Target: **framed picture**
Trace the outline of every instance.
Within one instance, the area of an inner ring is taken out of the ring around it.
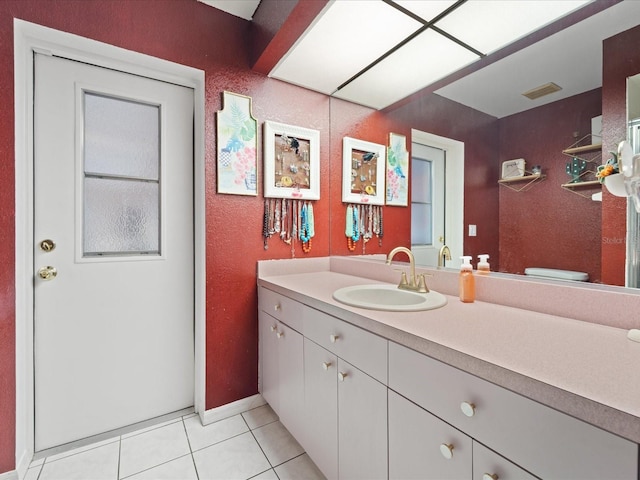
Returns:
[[[525,160],[521,158],[522,159],[517,159],[505,161],[502,164],[502,179],[506,179],[519,177],[523,177],[525,174]]]
[[[385,183],[386,149],[384,145],[377,144],[348,137],[343,138],[343,169],[342,202],[347,203],[385,205]]]
[[[223,96],[223,109],[217,112],[217,192],[225,194],[248,195],[257,196],[257,122],[252,115],[251,97],[236,94],[224,91]]]
[[[319,147],[320,137],[319,131],[270,121],[264,121],[264,196],[268,198],[293,198],[309,200],[318,200],[320,196],[320,151]]]
[[[389,146],[387,151],[386,174],[386,204],[392,206],[408,206],[409,163],[409,153],[406,147],[406,137],[400,134],[390,133],[389,138]]]

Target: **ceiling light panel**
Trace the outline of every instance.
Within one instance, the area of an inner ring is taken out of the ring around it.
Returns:
[[[469,0],[438,22],[436,26],[479,51],[486,54],[493,52],[535,31],[586,4],[590,0],[557,0],[551,1],[529,0]]]
[[[309,27],[302,37],[272,71],[269,76],[327,94],[333,93],[336,88],[422,26],[420,23],[385,3],[378,0],[340,0],[329,4],[317,21]]]
[[[383,108],[407,96],[477,60],[478,56],[430,29],[423,33],[334,94],[333,96],[378,109]]]
[[[427,1],[405,0],[395,0],[395,3],[420,17],[426,21],[430,21],[456,3],[457,0],[433,0]]]

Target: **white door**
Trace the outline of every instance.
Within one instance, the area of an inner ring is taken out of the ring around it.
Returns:
[[[445,228],[445,180],[446,152],[441,149],[414,142],[412,146],[412,162],[411,166],[412,178],[412,217],[411,224],[412,250],[417,265],[438,266],[438,256],[440,248],[446,243]]]
[[[38,53],[35,57],[34,128],[34,253],[35,451],[43,450],[192,406],[194,391],[193,104],[192,89]]]

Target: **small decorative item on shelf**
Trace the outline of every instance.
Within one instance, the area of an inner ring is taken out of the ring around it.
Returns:
[[[619,173],[619,167],[618,162],[617,153],[613,152],[609,152],[612,154],[612,158],[608,159],[606,163],[597,167],[597,173],[596,175],[600,183],[605,183],[605,179],[609,176]]]
[[[577,157],[573,157],[571,161],[566,164],[566,173],[572,177],[571,181],[568,183],[578,183],[583,181],[581,177],[585,171],[587,166],[587,162]]]

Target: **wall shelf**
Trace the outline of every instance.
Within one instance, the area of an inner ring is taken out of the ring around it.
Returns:
[[[591,141],[591,135],[589,134],[581,138],[568,148],[561,151],[563,154],[573,159],[575,158],[587,162],[589,168],[580,174],[581,181],[562,184],[561,187],[584,198],[592,199],[592,192],[584,193],[582,190],[602,187],[596,176],[596,169],[602,162],[602,144],[583,144],[586,140]]]
[[[593,181],[586,181],[562,184],[561,187],[584,198],[592,199],[592,192],[584,193],[580,190],[587,189],[591,189],[596,188],[600,189],[602,185],[597,179]]]
[[[533,185],[536,181],[543,180],[547,176],[543,174],[527,174],[521,177],[517,177],[509,178],[498,180],[499,184],[508,188],[514,191],[519,192],[525,191]]]

